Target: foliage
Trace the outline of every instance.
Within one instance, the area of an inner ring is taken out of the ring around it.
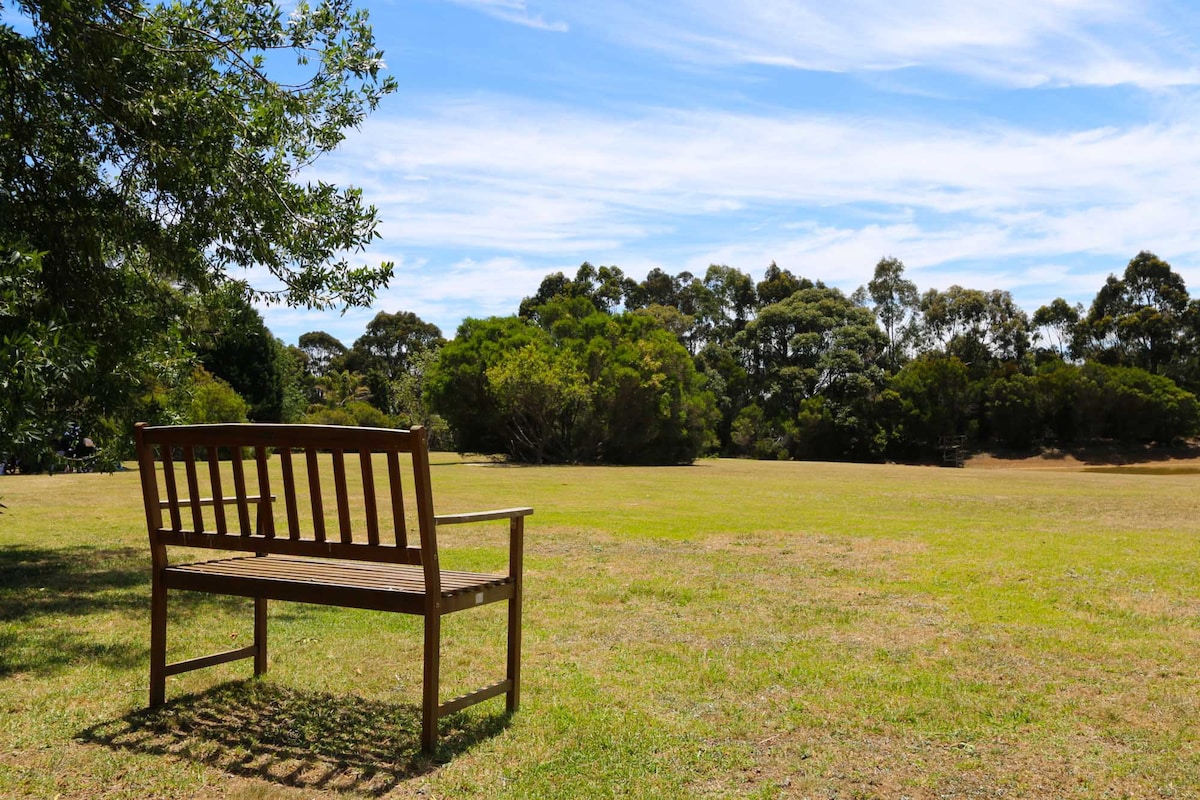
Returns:
[[[921,452],[931,452],[941,436],[973,434],[971,423],[976,419],[978,406],[977,389],[971,382],[967,365],[956,356],[929,354],[917,358],[905,365],[889,382],[889,387],[895,394],[899,406],[893,421],[895,446],[900,453],[912,457]]]
[[[883,258],[876,265],[873,277],[862,292],[872,301],[875,314],[887,338],[886,362],[889,369],[896,370],[906,359],[909,348],[916,334],[915,327],[919,296],[916,285],[903,277],[904,263],[897,258]]]
[[[436,361],[426,375],[426,391],[431,407],[445,419],[454,433],[454,443],[459,452],[504,453],[510,450],[501,419],[498,402],[488,383],[487,371],[501,362],[508,353],[517,351],[532,343],[542,346],[552,346],[545,331],[514,316],[505,318],[467,319],[459,326],[455,337],[442,348]]]
[[[870,311],[849,300],[841,291],[817,284],[798,289],[785,299],[761,309],[734,341],[747,353],[749,380],[762,408],[768,437],[781,440],[791,457],[824,458],[868,458],[877,454],[878,424],[871,409],[885,376],[881,365],[887,342]]]
[[[274,338],[274,357],[279,371],[282,387],[281,421],[287,423],[297,423],[304,414],[309,402],[309,397],[315,382],[305,369],[306,355],[294,346],[287,345],[280,339]]]
[[[187,384],[180,386],[175,393],[174,401],[182,421],[189,423],[207,423],[244,422],[248,421],[249,405],[227,382],[211,374],[202,367],[198,367]]]
[[[317,390],[325,405],[335,408],[343,408],[353,401],[365,401],[369,396],[369,390],[364,383],[362,375],[348,370],[332,370],[317,381]]]
[[[597,311],[611,312],[623,304],[636,308],[636,302],[626,299],[637,294],[639,290],[637,283],[625,277],[618,267],[602,266],[597,269],[585,261],[578,269],[574,279],[569,279],[561,272],[554,273],[543,279],[535,295],[522,299],[517,315],[524,319],[536,320],[538,309],[555,300],[574,298],[586,298]]]
[[[361,248],[376,236],[376,214],[355,189],[299,182],[300,172],[338,144],[345,130],[358,124],[395,85],[380,75],[382,62],[363,12],[354,12],[345,0],[297,5],[286,16],[275,3],[189,0],[164,3],[39,0],[0,0],[0,158],[0,244],[39,255],[39,267],[22,273],[27,286],[16,300],[25,333],[41,344],[28,349],[48,390],[38,411],[10,406],[9,430],[45,441],[49,419],[74,418],[87,426],[128,432],[147,394],[155,394],[163,376],[183,372],[192,350],[183,328],[193,299],[224,283],[235,269],[254,268],[272,280],[251,290],[256,298],[319,307],[368,304],[393,267],[351,267],[342,254]],[[268,72],[291,57],[303,74],[296,83],[280,83]],[[278,417],[280,402],[254,399],[263,416]]]
[[[1157,442],[1168,443],[1200,433],[1200,408],[1194,395],[1181,389],[1171,379],[1134,367],[1112,367],[1099,364],[1090,364],[1081,369],[1083,374],[1096,384],[1101,394],[1101,436],[1131,442]]]
[[[381,311],[369,322],[363,335],[356,340],[351,348],[333,362],[331,369],[347,371],[360,375],[367,392],[365,399],[387,416],[408,410],[399,405],[400,384],[420,379],[418,372],[426,362],[426,354],[435,354],[444,342],[439,329],[411,312],[390,313]]]
[[[342,361],[345,368],[364,373],[379,370],[389,382],[411,373],[412,369],[411,360],[425,352],[439,348],[444,342],[440,331],[435,325],[425,322],[411,312],[390,313],[381,311],[367,324],[364,334],[356,340]]]
[[[1051,346],[1051,351],[1060,358],[1066,358],[1075,353],[1078,327],[1081,319],[1082,304],[1070,305],[1062,298],[1057,298],[1049,304],[1041,307],[1034,313],[1031,321],[1034,329],[1034,337],[1036,341],[1046,340]]]
[[[953,285],[943,293],[933,288],[920,297],[925,347],[956,356],[971,369],[974,377],[980,378],[1002,361],[1020,361],[1030,349],[1030,325],[1027,315],[1015,305],[1010,293],[998,290],[987,292]]]
[[[576,457],[578,426],[590,403],[591,393],[586,376],[571,352],[530,344],[507,354],[494,366],[487,369],[486,377],[490,390],[494,394],[509,443],[509,454],[517,460],[535,463],[571,461]]]
[[[249,405],[247,417],[254,422],[283,422],[285,392],[282,357],[275,338],[266,327],[259,312],[252,307],[238,285],[231,284],[214,291],[203,298],[196,334],[196,350],[200,363],[209,371],[229,384]]]
[[[93,356],[93,347],[46,304],[45,292],[39,280],[43,254],[8,247],[0,249],[0,396],[0,461],[14,459],[30,464],[41,462],[50,450],[49,444],[64,428],[66,410],[55,409],[46,402],[47,398],[59,396],[65,386],[71,384],[86,370]],[[44,309],[44,314],[29,313],[33,309]]]
[[[649,316],[627,312],[614,315],[597,310],[587,297],[564,297],[535,308],[538,325],[517,317],[464,321],[455,339],[444,347],[427,383],[432,406],[451,424],[460,451],[508,453],[517,459],[537,461],[603,461],[611,463],[685,463],[699,456],[710,443],[716,410],[687,351]]]
[[[306,355],[305,367],[308,372],[317,377],[322,376],[349,351],[344,344],[335,337],[323,331],[315,331],[302,334],[298,341],[298,347]]]
[[[1186,334],[1189,299],[1183,279],[1169,265],[1150,252],[1142,251],[1129,262],[1121,279],[1112,274],[1098,293],[1084,321],[1091,354],[1106,363],[1136,366],[1157,374],[1170,373]]]

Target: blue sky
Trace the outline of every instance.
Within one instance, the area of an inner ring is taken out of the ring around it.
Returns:
[[[308,177],[359,186],[381,215],[381,239],[361,258],[396,262],[396,277],[372,307],[340,314],[274,307],[262,309],[269,328],[289,343],[308,330],[324,330],[351,344],[377,310],[414,312],[450,336],[466,316],[508,315],[552,271],[574,272],[581,262],[617,266],[639,280],[653,267],[702,275],[710,263],[728,264],[759,279],[769,263],[850,291],[867,281],[881,256],[900,258],[920,290],[951,286],[1008,290],[1028,313],[1058,296],[1087,305],[1105,280],[1144,248],[1167,260],[1200,294],[1200,5],[1188,0],[861,0],[734,3],[718,0],[568,2],[555,0],[366,0],[377,38],[400,89]]]

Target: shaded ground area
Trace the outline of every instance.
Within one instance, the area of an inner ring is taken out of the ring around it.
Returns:
[[[1000,450],[968,455],[965,468],[980,468],[1078,470],[1090,470],[1094,468],[1133,468],[1126,471],[1168,474],[1200,473],[1200,442],[1191,442],[1170,446],[1156,445],[1136,446],[1116,444],[1105,444],[1074,448],[1052,448],[1036,452]]]
[[[498,734],[509,724],[507,715],[474,716],[456,715],[443,720],[436,760],[420,752],[420,710],[417,706],[368,700],[352,695],[301,691],[254,680],[224,684],[208,691],[172,701],[160,709],[136,711],[114,721],[99,724],[80,733],[80,740],[121,750],[192,760],[240,777],[255,778],[299,788],[337,791],[379,797],[396,788],[402,781],[436,770],[439,761],[447,761],[484,739]]]

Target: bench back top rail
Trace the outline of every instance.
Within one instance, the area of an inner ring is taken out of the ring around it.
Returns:
[[[424,565],[426,573],[437,570],[437,546],[429,472],[427,433],[422,427],[405,430],[313,425],[231,424],[156,426],[138,423],[135,434],[147,524],[156,559],[165,560],[165,546],[178,545],[274,554],[339,558]],[[415,510],[417,541],[410,543],[402,472],[411,472],[410,510]]]

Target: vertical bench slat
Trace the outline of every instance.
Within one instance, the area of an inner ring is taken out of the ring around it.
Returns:
[[[240,447],[231,448],[231,455],[235,488],[236,502],[241,536],[247,536],[251,534],[244,469]]]
[[[312,447],[306,447],[306,460],[310,497],[314,528],[314,539],[319,542],[326,542],[326,534],[323,505],[320,481],[320,473],[316,449]]]
[[[373,546],[379,545],[380,541],[375,487],[372,460],[372,454],[369,449],[365,448],[359,452],[364,498],[364,511],[367,530],[368,543]]]
[[[163,470],[164,484],[167,496],[168,507],[170,515],[172,529],[177,531],[182,529],[178,498],[171,447],[169,443],[164,443],[160,449]]]
[[[200,501],[201,499],[195,459],[195,446],[188,445],[183,448],[183,452],[188,492],[189,503],[191,507],[193,530],[199,532],[204,531],[204,524]]]
[[[293,540],[300,540],[300,534],[296,493],[291,450],[286,446],[280,450],[282,478],[284,483],[284,495],[287,518],[289,538]]]
[[[388,450],[387,457],[389,476],[389,487],[392,510],[393,524],[397,547],[407,547],[407,542],[399,454],[397,450]]]
[[[255,456],[257,468],[259,498],[257,512],[258,516],[256,532],[270,539],[275,537],[275,531],[271,489],[267,461],[268,457],[267,448],[262,445],[255,447]]]
[[[352,543],[353,541],[344,458],[344,451],[340,449],[332,450],[335,485],[335,491],[337,503],[340,534],[342,543]]]
[[[219,459],[219,447],[209,446],[207,451],[213,508],[217,534],[224,535],[228,533],[225,513]]]

